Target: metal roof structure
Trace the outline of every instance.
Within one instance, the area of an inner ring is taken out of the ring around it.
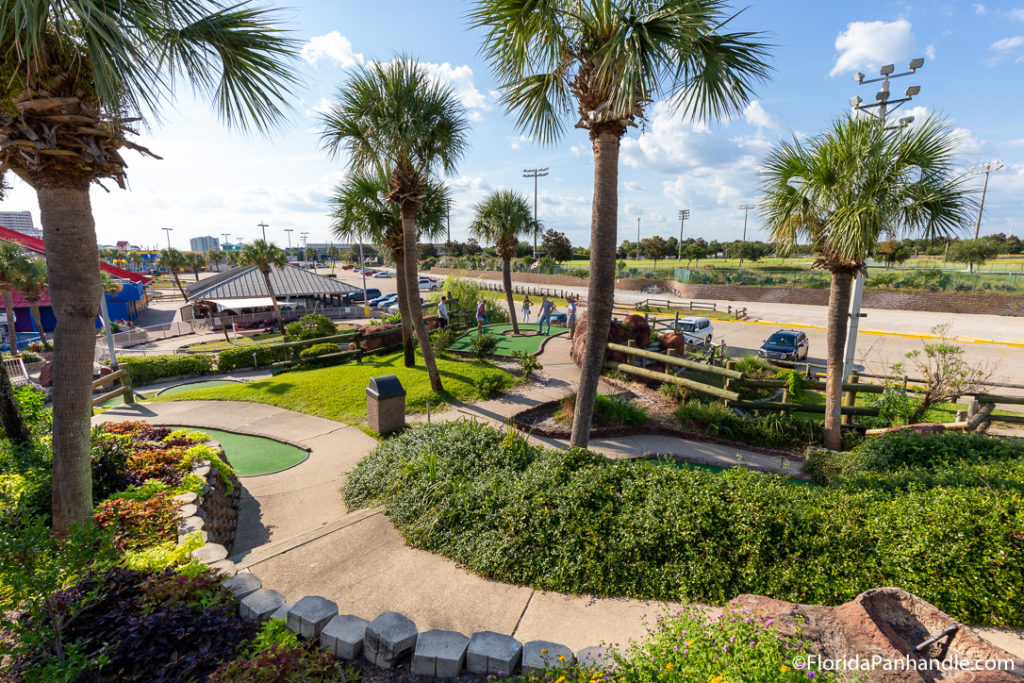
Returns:
[[[194,283],[185,288],[188,300],[205,299],[237,299],[265,297],[269,296],[262,273],[255,267],[238,267]],[[315,274],[306,269],[290,265],[282,269],[271,267],[270,281],[276,297],[327,296],[344,294],[358,290],[354,286]]]

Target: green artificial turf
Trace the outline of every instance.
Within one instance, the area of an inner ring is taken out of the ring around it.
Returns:
[[[436,363],[445,389],[440,395],[432,391],[422,359],[417,356],[415,368],[405,368],[401,352],[364,358],[361,363],[351,363],[320,369],[290,372],[265,380],[188,391],[157,397],[156,401],[175,400],[225,400],[257,402],[356,425],[366,419],[366,391],[370,378],[395,374],[407,393],[406,412],[422,412],[429,399],[432,410],[453,402],[472,401],[490,397],[488,393],[509,387],[515,381],[510,374],[488,363],[465,360],[439,358]]]
[[[288,468],[300,463],[306,459],[308,452],[295,446],[267,438],[203,428],[190,428],[205,433],[212,439],[220,442],[228,462],[239,476],[253,476],[274,473]],[[182,427],[171,427],[177,429]]]
[[[166,388],[157,393],[158,396],[163,396],[191,391],[213,387],[234,385],[240,383],[235,380],[205,380],[174,385]]]
[[[517,351],[525,351],[535,355],[539,350],[541,345],[548,337],[542,333],[538,334],[537,326],[535,322],[519,324],[520,336],[505,335],[504,331],[512,331],[512,324],[489,325],[484,327],[485,332],[497,336],[498,344],[494,351],[494,355],[510,356]],[[458,338],[452,345],[452,349],[458,351],[470,351],[472,339],[477,335],[477,330],[474,328]],[[566,331],[566,328],[552,325],[551,336]]]

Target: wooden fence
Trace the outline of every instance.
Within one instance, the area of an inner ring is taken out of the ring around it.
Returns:
[[[92,382],[92,389],[94,391],[108,384],[119,381],[121,386],[116,389],[111,390],[93,398],[91,404],[93,408],[107,401],[122,395],[126,404],[132,404],[135,400],[134,393],[127,374],[123,369],[119,369],[109,374],[103,376]]]

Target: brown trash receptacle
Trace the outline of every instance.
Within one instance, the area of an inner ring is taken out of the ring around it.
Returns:
[[[391,375],[370,378],[370,383],[366,390],[368,422],[370,428],[379,434],[384,434],[401,429],[405,426],[405,414],[406,392],[395,375]]]

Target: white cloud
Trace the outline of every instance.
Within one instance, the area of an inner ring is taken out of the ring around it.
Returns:
[[[1024,36],[1012,36],[1014,37],[1005,38],[994,42],[990,47],[991,49],[999,51],[1008,51],[1024,45]]]
[[[521,134],[516,138],[514,139],[510,145],[511,149],[519,149],[526,145],[533,143],[533,138]]]
[[[474,73],[469,65],[453,66],[447,62],[440,64],[421,62],[420,64],[434,78],[451,86],[456,96],[466,108],[488,110],[492,108],[491,100],[476,88],[474,81]]]
[[[752,100],[744,110],[743,115],[747,123],[760,129],[766,128],[781,132],[785,132],[789,129],[783,124],[779,118],[769,113],[764,109],[759,100]]]
[[[1009,17],[1015,21],[1024,22],[1024,8],[1017,8],[1011,9],[1008,13]]]
[[[986,8],[984,4],[976,3],[972,5],[972,7],[976,14],[982,15],[986,14]]]
[[[333,110],[335,103],[327,97],[321,97],[316,104],[312,106],[310,112],[306,112],[308,114],[314,113],[327,115]]]
[[[1012,140],[1006,143],[1009,146],[1024,146],[1024,138],[1022,138],[1018,139]]]
[[[965,128],[958,127],[951,130],[951,135],[956,142],[959,153],[972,154],[977,153],[983,150],[986,144],[984,141],[975,136],[973,132]]]
[[[350,41],[336,30],[320,36],[314,36],[301,48],[300,55],[307,62],[314,65],[321,59],[326,58],[335,64],[344,68],[348,68],[364,63],[364,55],[354,52]]]
[[[925,48],[924,53],[925,57],[930,61],[934,61],[936,57],[936,50],[934,44],[930,44]]]
[[[583,147],[576,145],[570,146],[570,150],[575,157],[580,157],[583,151]]]
[[[633,181],[625,181],[623,184],[624,189],[631,192],[646,192],[647,188],[637,182]]]
[[[847,29],[838,35],[835,42],[835,47],[839,54],[829,76],[853,72],[858,69],[871,69],[908,58],[915,50],[917,45],[908,20],[900,19],[892,22],[852,22],[847,25]]]

